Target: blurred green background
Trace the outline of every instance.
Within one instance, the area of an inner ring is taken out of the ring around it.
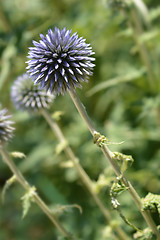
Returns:
[[[142,26],[143,32],[139,36],[134,28],[134,22],[131,16],[131,10],[113,7],[112,1],[100,0],[33,0],[0,0],[0,103],[12,113],[16,129],[13,141],[9,143],[7,147],[8,151],[19,151],[26,154],[26,159],[15,159],[15,162],[20,168],[31,185],[35,185],[39,194],[51,208],[55,211],[59,205],[79,204],[83,210],[82,215],[77,208],[69,208],[65,211],[59,213],[61,223],[78,238],[88,240],[107,239],[112,240],[110,229],[90,195],[79,180],[75,170],[66,166],[67,159],[64,153],[56,154],[56,149],[58,142],[47,124],[41,116],[35,116],[15,109],[10,98],[10,89],[17,76],[25,72],[27,57],[28,47],[32,46],[32,40],[39,40],[39,33],[46,34],[47,30],[55,27],[71,29],[88,40],[95,52],[96,66],[88,84],[83,84],[83,89],[76,89],[79,95],[96,127],[113,142],[125,142],[122,144],[109,146],[111,150],[131,154],[135,160],[133,166],[127,170],[127,175],[139,193],[143,197],[149,192],[160,194],[160,85],[159,81],[160,59],[160,5],[159,0],[152,1],[148,0],[144,1],[148,10],[147,12],[140,8],[133,7],[137,13]],[[103,202],[110,210],[113,217],[131,237],[134,232],[129,226],[125,225],[118,215],[112,208],[109,195],[110,185],[114,178],[114,174],[98,148],[93,144],[91,136],[70,99],[69,94],[63,96],[57,96],[50,110],[51,115],[57,111],[62,111],[63,115],[58,123],[63,131],[77,157],[88,174],[97,184],[96,188]],[[21,198],[25,192],[18,184],[14,184],[7,192],[5,202],[0,201],[0,239],[5,240],[62,239],[50,222],[37,206],[33,203],[29,212],[26,217],[22,220],[22,203]],[[124,193],[120,196],[123,212],[128,218],[140,228],[147,227],[128,194]],[[139,48],[144,44],[147,50],[149,61],[151,65],[152,78],[148,85],[148,72],[139,52]],[[4,163],[0,160],[0,195],[7,179],[11,177],[11,172]],[[100,174],[106,178],[104,186],[98,181]],[[160,224],[159,217],[155,214],[154,216],[156,223]]]

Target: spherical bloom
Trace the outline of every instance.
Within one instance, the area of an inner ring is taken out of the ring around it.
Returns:
[[[89,44],[85,43],[85,39],[82,37],[78,38],[77,32],[71,35],[71,30],[62,29],[61,31],[55,27],[55,34],[50,28],[46,37],[42,34],[40,34],[41,39],[39,42],[33,41],[34,47],[28,48],[30,49],[28,58],[31,60],[27,61],[28,65],[27,69],[29,69],[28,72],[33,78],[34,83],[37,84],[39,83],[41,88],[45,88],[56,94],[63,93],[68,89],[74,89],[77,87],[81,87],[81,82],[86,81],[91,74],[92,76],[92,72],[94,65],[92,62],[96,59],[90,56],[94,54]]]
[[[14,122],[10,120],[7,119],[10,119],[11,115],[6,115],[7,111],[7,109],[2,109],[4,110],[0,110],[0,147],[10,140],[13,136],[13,132],[14,128],[11,126]]]
[[[26,73],[17,78],[14,83],[11,90],[11,97],[13,102],[17,109],[27,110],[31,111],[35,111],[39,110],[43,108],[48,108],[53,101],[54,97],[54,95],[49,94],[51,93],[46,93],[46,91],[41,89],[40,88],[38,85],[34,85],[32,79],[27,73]]]

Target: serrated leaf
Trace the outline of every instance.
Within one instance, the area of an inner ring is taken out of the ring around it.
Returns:
[[[7,180],[3,188],[2,193],[2,202],[6,201],[5,200],[5,198],[6,192],[9,188],[16,180],[16,178],[14,174],[10,179]]]
[[[23,210],[22,218],[24,218],[27,214],[30,208],[31,204],[32,201],[33,203],[34,199],[35,198],[33,198],[36,193],[36,189],[37,188],[34,187],[30,188],[22,198],[21,197]]]

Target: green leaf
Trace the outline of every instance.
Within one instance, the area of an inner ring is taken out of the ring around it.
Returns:
[[[61,153],[67,146],[68,145],[68,141],[66,140],[67,141],[60,142],[56,147],[56,153],[57,155]]]
[[[154,38],[158,36],[159,34],[160,36],[160,31],[157,29],[155,29],[144,33],[140,36],[138,40],[139,40],[140,43],[144,43],[150,41]]]
[[[26,155],[25,154],[21,152],[15,152],[17,151],[13,152],[10,153],[11,157],[18,158],[26,158]]]
[[[113,152],[113,154],[112,158],[117,161],[120,161],[121,163],[121,170],[123,174],[127,169],[129,165],[130,167],[134,161],[131,155],[126,155],[119,152]]]
[[[64,112],[62,111],[58,111],[54,112],[51,116],[55,121],[59,121],[64,114]]]
[[[55,214],[59,213],[57,214],[64,214],[66,212],[70,212],[71,211],[75,208],[79,210],[80,214],[82,214],[82,207],[81,206],[77,204],[65,205],[58,205],[60,204],[53,206],[55,207],[50,208],[53,213]]]
[[[24,218],[27,214],[30,208],[31,204],[32,201],[33,203],[34,199],[35,198],[33,198],[36,193],[36,189],[33,185],[33,187],[31,187],[21,199],[22,201],[23,213],[22,218]]]
[[[3,188],[2,193],[2,202],[6,201],[5,200],[5,198],[6,192],[9,188],[16,180],[16,178],[14,174],[10,179],[7,180]]]
[[[137,231],[134,235],[134,239],[143,240],[156,240],[156,236],[154,235],[153,234],[152,230],[149,228],[147,228],[142,231]]]
[[[146,197],[144,198],[142,198],[142,209],[144,210],[148,210],[156,212],[157,210],[160,216],[160,195],[157,195],[152,193],[148,193]]]
[[[11,60],[14,56],[15,57],[17,49],[16,50],[15,43],[15,39],[13,38],[9,44],[7,46],[3,52],[1,60],[1,67],[0,84],[0,89],[1,89],[9,74],[11,66]]]
[[[107,88],[117,86],[118,84],[125,83],[132,81],[133,81],[138,78],[142,76],[146,71],[145,68],[141,68],[140,70],[133,71],[126,75],[120,76],[114,77],[116,78],[108,79],[108,80],[96,85],[87,92],[87,96],[91,96],[100,91],[107,89]]]

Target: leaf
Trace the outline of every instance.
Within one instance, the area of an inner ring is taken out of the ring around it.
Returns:
[[[91,96],[100,91],[101,91],[110,87],[116,86],[117,84],[129,82],[134,80],[142,76],[146,71],[144,67],[142,68],[141,69],[137,71],[133,71],[126,75],[120,76],[114,77],[116,78],[108,79],[108,80],[96,85],[96,86],[92,88],[87,92],[87,96]]]
[[[11,152],[10,155],[15,158],[26,158],[26,155],[25,154],[21,152],[18,152],[14,151],[16,152]]]
[[[56,153],[57,155],[61,153],[67,146],[68,145],[68,141],[66,140],[64,141],[59,143],[56,147]]]
[[[150,210],[156,212],[157,210],[160,216],[160,195],[152,194],[153,193],[148,193],[146,197],[142,199],[142,209],[145,210]]]
[[[3,188],[2,193],[2,202],[6,201],[5,200],[5,198],[6,192],[11,185],[16,181],[16,178],[14,174],[10,179],[7,180]]]
[[[154,236],[153,233],[151,229],[149,228],[147,228],[142,231],[137,231],[134,235],[134,239],[143,240],[156,240],[155,234]]]
[[[99,145],[97,146],[102,147],[104,145],[118,145],[124,143],[124,141],[117,143],[111,141],[106,137],[105,136],[100,134],[99,132],[95,132],[93,136],[93,143]]]
[[[74,166],[73,162],[70,160],[66,161],[61,162],[59,166],[62,168],[73,168]]]
[[[138,40],[139,40],[139,43],[144,43],[150,41],[154,38],[158,36],[159,34],[160,36],[160,31],[157,29],[155,29],[144,33],[140,36]]]
[[[76,204],[72,204],[70,205],[57,205],[55,206],[51,209],[54,214],[57,213],[61,214],[67,212],[71,211],[73,208],[77,208],[79,211],[81,215],[82,213],[82,207],[80,205]]]
[[[34,186],[30,188],[25,195],[21,198],[22,202],[23,212],[22,218],[24,218],[27,214],[30,208],[31,204],[32,201],[33,203],[34,199],[35,198],[33,198],[36,193],[36,189]]]
[[[15,39],[12,39],[10,43],[10,45],[9,43],[3,52],[1,60],[1,66],[0,83],[0,89],[1,89],[10,71],[11,65],[11,60],[16,54],[17,49],[16,48],[14,44]]]
[[[134,161],[131,155],[127,155],[117,152],[113,152],[113,156],[112,158],[117,161],[117,160],[121,162],[121,170],[123,174],[127,169],[129,165],[130,167]]]
[[[152,21],[156,19],[157,18],[159,18],[160,14],[160,6],[156,6],[158,7],[151,9],[149,13],[149,17],[150,21]]]
[[[64,112],[62,111],[58,111],[54,112],[51,116],[55,121],[59,121],[64,114]]]

